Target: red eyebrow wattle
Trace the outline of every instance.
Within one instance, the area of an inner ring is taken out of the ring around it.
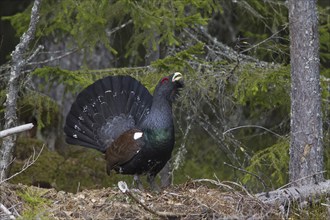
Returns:
[[[166,77],[162,79],[161,82],[162,83],[166,81],[168,81],[170,80]]]

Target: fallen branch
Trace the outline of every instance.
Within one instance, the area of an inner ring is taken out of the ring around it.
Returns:
[[[234,190],[235,189],[230,186],[225,184],[224,184],[219,181],[211,179],[196,179],[191,182],[197,183],[195,182],[199,183],[204,182],[213,184],[219,187],[222,187],[228,190],[233,192]]]
[[[0,132],[0,138],[1,138],[14,134],[22,132],[28,130],[32,129],[35,126],[31,123],[23,125],[22,125],[11,128],[1,131]]]
[[[10,209],[7,209],[1,202],[0,205],[0,211],[1,209],[8,218],[9,219],[16,219],[14,215],[8,210]]]
[[[329,197],[330,195],[330,180],[326,181],[317,183],[317,184],[301,186],[302,187],[291,187],[283,189],[276,190],[269,192],[267,192],[256,194],[257,198],[266,204],[274,205],[280,208],[283,212],[289,204],[293,202],[300,202],[298,203],[318,201],[322,198]]]
[[[132,199],[139,204],[147,211],[161,218],[166,219],[176,218],[180,218],[186,216],[183,214],[179,214],[167,212],[157,212],[157,211],[152,209],[147,206],[134,195],[129,189],[125,181],[119,181],[118,184],[118,186],[121,191],[122,192],[127,195]]]

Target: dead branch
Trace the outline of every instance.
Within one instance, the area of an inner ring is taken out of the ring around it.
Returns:
[[[23,166],[20,171],[7,178],[3,179],[0,179],[0,185],[9,180],[20,174],[30,167],[31,166],[37,161],[43,150],[45,145],[44,144],[38,153],[37,155],[35,149],[33,150],[33,154],[28,158],[26,162]],[[4,170],[0,171],[3,172],[4,172]],[[1,175],[3,175],[2,173]]]
[[[73,49],[68,51],[58,56],[54,57],[52,57],[48,59],[42,61],[32,62],[27,63],[27,65],[39,65],[49,63],[54,61],[59,60],[76,52],[80,49],[79,48],[75,48]]]
[[[9,219],[16,219],[14,215],[8,210],[10,209],[7,209],[1,202],[0,204],[0,210],[2,210],[6,216],[8,216]]]
[[[261,61],[253,57],[246,55],[238,53],[228,46],[223,44],[216,39],[211,36],[204,27],[201,26],[201,27],[190,29],[189,30],[191,34],[189,34],[190,36],[194,35],[197,36],[201,35],[204,39],[200,41],[204,42],[206,41],[210,42],[206,45],[209,45],[208,48],[210,50],[215,54],[232,61],[236,61],[239,57],[239,59],[258,63],[261,65],[266,65],[267,63],[263,61]],[[198,40],[198,37],[193,38]],[[210,46],[211,44],[212,48]]]
[[[280,210],[285,211],[289,205],[294,202],[304,203],[305,202],[309,203],[315,201],[317,201],[322,198],[329,197],[330,195],[330,180],[325,181],[317,183],[318,184],[306,185],[299,187],[291,187],[277,190],[269,192],[265,192],[254,195],[264,203],[272,205],[279,207]]]
[[[265,43],[266,42],[271,40],[275,38],[275,36],[279,34],[281,32],[288,28],[288,24],[285,24],[283,28],[273,34],[269,37],[265,39],[260,42],[259,42],[254,45],[253,45],[250,47],[240,52],[242,54],[251,50],[255,48],[260,46],[260,45]]]
[[[261,177],[254,173],[250,172],[246,170],[232,165],[225,162],[224,161],[224,165],[226,165],[232,168],[248,174],[253,176],[259,180],[262,184],[264,188],[265,189],[263,190],[268,189],[268,187],[266,183],[265,183]]]
[[[184,214],[180,214],[168,212],[159,212],[150,208],[147,206],[134,195],[129,189],[125,181],[119,181],[118,184],[118,186],[121,191],[122,192],[127,195],[132,199],[139,204],[147,211],[163,219],[178,218],[186,216]]]
[[[262,126],[254,125],[242,125],[244,126],[239,126],[232,128],[229,129],[223,132],[223,135],[227,134],[227,133],[232,131],[235,130],[243,128],[257,128],[262,129],[280,138],[282,138],[284,137],[274,132],[273,131]]]
[[[106,33],[109,38],[113,33],[114,33],[130,24],[133,23],[133,20],[131,19],[129,20],[125,23],[121,25],[110,30],[106,30]]]
[[[22,125],[11,128],[1,131],[0,132],[0,138],[1,138],[14,134],[22,132],[28,130],[32,129],[34,127],[33,123],[29,123],[29,124]]]
[[[210,183],[212,184],[226,189],[233,192],[234,190],[231,186],[224,184],[217,180],[209,179],[196,179],[191,182],[199,182],[197,183],[204,182]]]
[[[34,59],[36,55],[40,53],[40,51],[44,49],[44,46],[42,45],[38,45],[37,49],[31,54],[33,55],[29,55],[31,56],[25,61],[28,63],[33,59]]]

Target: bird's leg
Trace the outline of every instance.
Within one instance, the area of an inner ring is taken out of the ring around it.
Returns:
[[[136,183],[137,188],[142,191],[143,189],[143,185],[141,180],[139,176],[140,175],[134,175],[133,184],[134,186]]]
[[[156,184],[155,179],[155,175],[151,174],[147,174],[147,180],[150,185],[152,190],[155,191],[159,192],[160,191],[160,187]]]

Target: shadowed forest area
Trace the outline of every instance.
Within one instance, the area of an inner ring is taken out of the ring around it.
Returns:
[[[162,218],[185,219],[250,218],[254,219],[291,217],[295,219],[305,218],[320,219],[329,214],[329,195],[317,204],[304,207],[292,204],[289,210],[279,210],[272,205],[261,203],[253,194],[275,190],[289,183],[290,137],[290,92],[291,88],[289,14],[287,1],[232,0],[202,1],[85,1],[67,0],[63,1],[42,1],[35,36],[24,56],[26,61],[19,78],[17,98],[17,125],[33,122],[34,128],[18,134],[7,181],[0,180],[1,202],[8,208],[12,207],[22,219],[89,219]],[[66,117],[78,93],[95,81],[109,75],[128,75],[138,79],[152,94],[160,78],[175,72],[182,72],[185,86],[172,106],[175,125],[175,147],[166,170],[157,177],[157,183],[162,186],[166,185],[160,193],[151,192],[143,176],[144,191],[135,190],[131,185],[134,177],[113,173],[107,176],[104,154],[92,149],[66,144],[63,129]],[[0,131],[5,129],[5,105],[8,84],[13,63],[11,55],[23,34],[29,27],[33,1],[0,1],[0,103]],[[326,0],[317,2],[318,20],[321,102],[324,155],[324,178],[329,180],[330,153],[330,3]],[[125,181],[129,186],[129,192],[121,192],[118,181]]]

